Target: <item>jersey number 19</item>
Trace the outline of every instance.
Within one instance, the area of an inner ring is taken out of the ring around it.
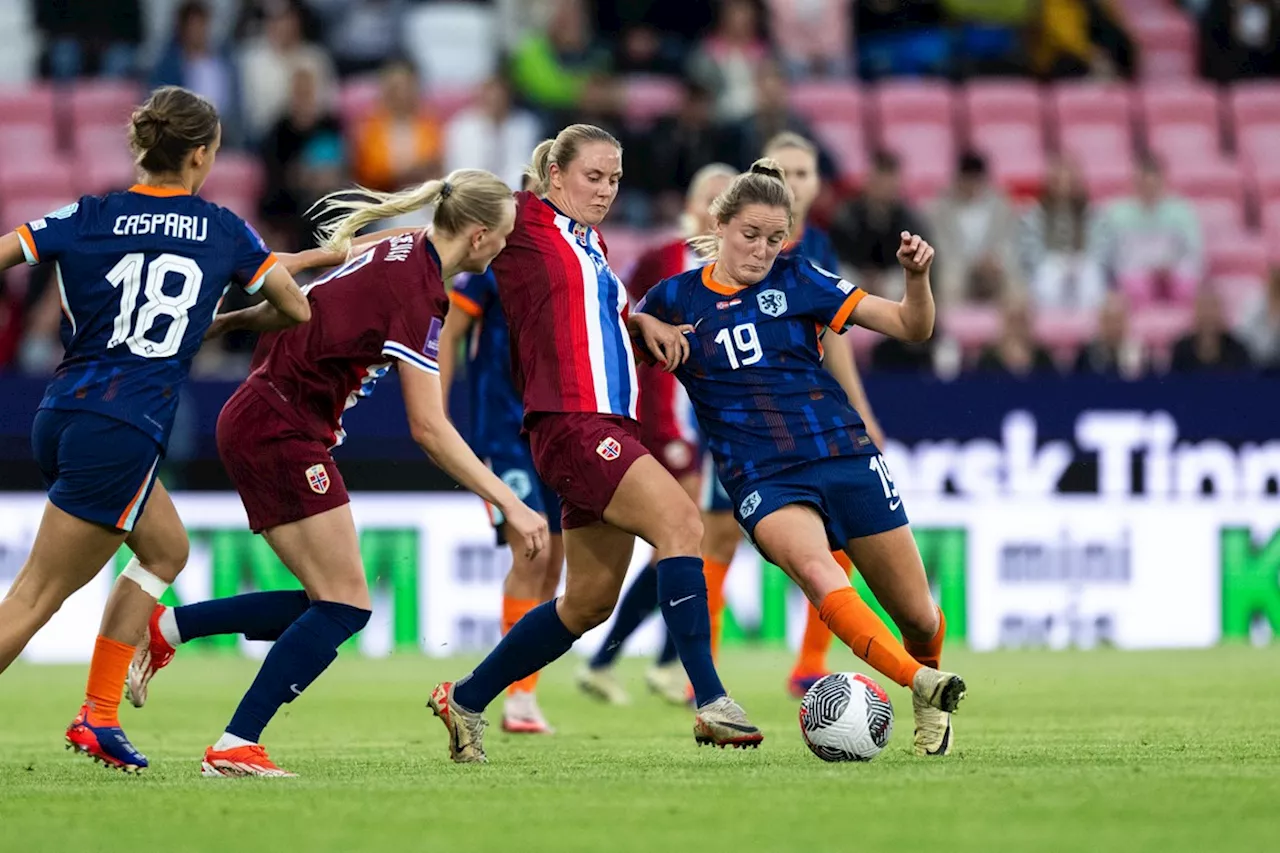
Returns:
[[[188,312],[198,301],[204,273],[193,259],[166,253],[159,255],[148,264],[143,253],[132,253],[124,256],[105,277],[114,288],[122,288],[120,310],[114,322],[112,335],[107,345],[108,349],[125,343],[133,354],[146,358],[168,358],[177,354],[189,321]],[[172,320],[160,341],[153,341],[145,337],[161,317],[168,317]],[[181,289],[172,296],[162,290],[169,274],[181,277]],[[138,305],[140,292],[145,292],[146,302],[137,313],[136,322],[131,322]],[[145,266],[145,287],[143,282]]]
[[[727,328],[721,329],[713,340],[724,347],[731,369],[736,370],[740,367],[753,365],[762,359],[763,352],[754,323],[749,322],[733,327],[732,332]],[[739,358],[737,353],[742,353],[743,357]]]

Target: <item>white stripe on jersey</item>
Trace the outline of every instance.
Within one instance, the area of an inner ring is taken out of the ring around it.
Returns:
[[[54,267],[56,279],[63,311],[70,323],[73,337],[77,332],[77,325],[67,297],[66,290],[61,270],[60,263],[55,261]]]
[[[622,338],[622,347],[627,363],[627,369],[630,378],[629,382],[630,394],[628,402],[628,411],[631,418],[638,420],[638,404],[639,384],[635,359],[630,336],[625,324],[621,319],[624,309],[629,309],[629,295],[625,286],[618,277],[614,275],[617,292],[616,314],[620,327]],[[593,231],[593,238],[597,250],[604,257],[603,248],[600,246],[598,232]]]

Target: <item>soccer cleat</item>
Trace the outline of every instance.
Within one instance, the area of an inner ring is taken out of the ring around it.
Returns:
[[[451,760],[457,763],[485,763],[487,759],[483,746],[483,735],[487,722],[480,713],[466,710],[453,702],[454,682],[443,682],[434,689],[428,701],[428,706],[443,722],[450,734],[449,753]]]
[[[912,700],[915,725],[914,740],[914,751],[917,756],[943,756],[949,753],[953,745],[953,733],[951,715],[932,706],[919,696],[913,694]]]
[[[576,683],[580,690],[591,697],[612,705],[629,705],[631,700],[628,694],[617,680],[611,668],[602,668],[596,669],[585,667],[577,674]]]
[[[107,767],[129,773],[137,773],[148,767],[148,760],[131,743],[120,726],[94,726],[87,722],[88,707],[86,703],[66,731],[66,748],[76,751]]]
[[[201,775],[205,777],[283,777],[296,778],[297,774],[286,771],[274,764],[261,745],[254,744],[225,750],[215,750],[213,746],[207,747],[202,764]]]
[[[159,670],[170,664],[176,651],[163,636],[159,628],[159,619],[166,609],[164,605],[156,604],[149,621],[147,643],[139,645],[130,666],[126,683],[126,696],[133,706],[139,708],[144,706],[147,699],[149,682]]]
[[[520,691],[508,695],[505,700],[502,724],[502,728],[505,732],[520,734],[555,734],[555,729],[547,723],[537,703],[535,693],[526,691]]]
[[[685,706],[689,705],[689,686],[686,673],[679,661],[668,664],[653,666],[646,672],[645,681],[650,691],[664,700],[674,705]]]
[[[928,667],[921,667],[914,676],[912,686],[913,695],[932,707],[948,713],[954,712],[958,704],[966,695],[966,686],[962,678],[958,675],[941,671]]]
[[[727,696],[722,696],[698,709],[695,719],[694,734],[698,746],[709,744],[720,747],[731,746],[735,748],[758,747],[763,740],[763,735],[758,728],[750,723],[741,707]]]
[[[809,690],[820,680],[831,673],[823,672],[821,673],[805,673],[807,674],[793,673],[790,677],[788,683],[788,690],[791,696],[796,699],[803,699]]]

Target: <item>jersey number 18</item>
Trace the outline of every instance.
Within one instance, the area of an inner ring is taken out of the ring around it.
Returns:
[[[106,345],[109,349],[124,343],[134,355],[146,358],[168,358],[177,354],[189,321],[188,312],[198,301],[204,273],[193,259],[166,253],[159,255],[148,264],[143,253],[132,253],[124,256],[105,277],[114,288],[122,288],[120,311],[114,322],[112,336]],[[161,317],[171,317],[171,322],[158,342],[145,337]],[[169,273],[181,277],[181,287],[175,295],[166,294],[163,289]],[[133,315],[138,306],[140,291],[145,293],[146,301],[133,323]],[[145,288],[143,283],[145,266]]]

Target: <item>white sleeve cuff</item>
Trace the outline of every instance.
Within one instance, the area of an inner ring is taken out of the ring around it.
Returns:
[[[385,342],[381,351],[383,355],[389,356],[411,365],[429,374],[438,375],[439,371],[438,363],[434,359],[394,341]]]

